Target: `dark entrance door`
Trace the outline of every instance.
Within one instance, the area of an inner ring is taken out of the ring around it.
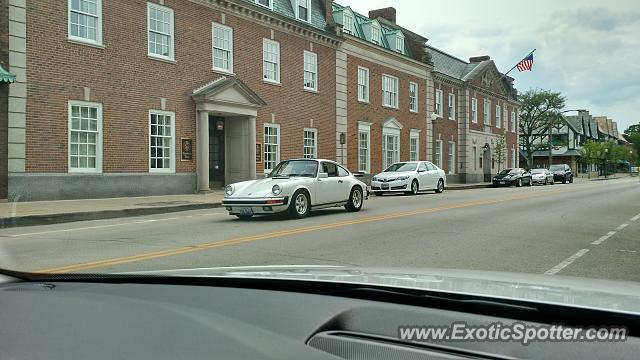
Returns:
[[[224,127],[225,125],[224,118],[218,117],[209,117],[209,180],[212,187],[220,187],[224,185],[225,167],[225,138]]]
[[[492,159],[491,150],[487,143],[485,146],[486,150],[483,149],[483,155],[482,164],[484,176],[484,182],[491,182],[492,180],[492,165],[493,167]]]

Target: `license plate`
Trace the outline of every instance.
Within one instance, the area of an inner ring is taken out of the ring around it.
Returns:
[[[383,189],[389,189],[389,184],[382,184],[381,187]]]
[[[500,184],[505,184],[505,181],[501,181]]]
[[[253,210],[250,208],[240,208],[239,211],[240,215],[253,215]]]

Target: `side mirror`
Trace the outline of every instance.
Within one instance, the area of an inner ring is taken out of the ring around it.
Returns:
[[[325,173],[322,172],[318,173],[318,178],[320,179],[324,178],[328,178],[328,176],[329,178],[328,173]]]
[[[427,171],[423,169],[418,169],[418,173],[421,173]]]

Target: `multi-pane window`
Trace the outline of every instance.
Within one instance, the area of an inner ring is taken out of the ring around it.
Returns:
[[[473,124],[478,122],[478,116],[477,110],[478,112],[477,105],[477,100],[476,98],[472,98],[471,103],[471,116]]]
[[[516,132],[516,113],[517,112],[513,111],[511,113],[511,130],[512,132]]]
[[[411,130],[410,135],[410,161],[418,161],[419,159],[419,133],[416,131]]]
[[[376,44],[380,45],[380,38],[381,34],[380,29],[379,27],[373,24],[371,26],[371,41]]]
[[[435,93],[435,112],[438,116],[442,116],[443,115],[442,112],[443,111],[442,106],[443,93],[442,90],[436,90]]]
[[[297,18],[300,20],[306,21],[310,21],[310,0],[297,0]]]
[[[441,168],[443,168],[442,161],[442,155],[443,145],[442,140],[436,140],[435,155],[435,161],[437,166]]]
[[[279,42],[267,39],[263,39],[263,77],[265,81],[279,83],[280,81],[280,46]]]
[[[418,86],[416,83],[410,82],[409,87],[409,103],[410,111],[415,112],[419,111],[418,110]]]
[[[473,166],[474,170],[477,170],[477,147],[475,146],[472,147],[472,152]]]
[[[400,150],[399,143],[399,134],[383,133],[383,168],[385,169],[394,163],[399,161]]]
[[[303,132],[303,158],[317,158],[317,129],[305,128]]]
[[[398,108],[398,78],[392,76],[386,75],[382,75],[382,102],[383,106],[387,106],[395,108]]]
[[[213,69],[216,70],[226,72],[233,72],[233,32],[232,28],[219,24],[213,22],[212,38],[213,36]]]
[[[448,115],[449,119],[454,120],[455,118],[455,95],[453,94],[449,94],[448,99]]]
[[[512,167],[516,167],[517,166],[516,161],[516,149],[512,148],[511,151],[511,165]]]
[[[484,99],[483,108],[483,123],[486,125],[490,125],[490,111],[491,101],[486,99]]]
[[[358,171],[370,172],[370,127],[366,126],[360,125],[358,135]]]
[[[399,53],[404,53],[404,37],[400,36],[396,36],[395,41],[395,51]]]
[[[174,113],[159,111],[150,111],[149,136],[149,144],[150,148],[149,161],[149,172],[171,172],[174,168],[175,148],[174,133],[175,135],[174,120]]]
[[[504,118],[503,125],[505,132],[508,131],[509,125],[509,120],[508,113],[506,105],[503,107],[502,113]]]
[[[454,174],[455,172],[455,142],[451,141],[449,142],[448,161],[448,173],[450,174]]]
[[[358,67],[358,100],[364,102],[369,102],[369,71],[368,68]]]
[[[350,14],[345,11],[344,13],[343,11],[343,30],[344,32],[349,34],[353,34],[353,18]]]
[[[496,128],[501,128],[501,106],[498,104],[497,103],[495,110],[495,124]]]
[[[148,55],[170,59],[174,58],[173,50],[174,46],[174,13],[172,9],[162,6],[150,3],[148,3]]]
[[[102,108],[100,104],[80,102],[69,102],[69,172],[101,172],[101,142],[102,120]]]
[[[255,0],[256,4],[258,4],[265,7],[272,9],[272,0]]]
[[[310,90],[317,90],[317,58],[317,54],[308,51],[304,51],[304,88]]]
[[[102,0],[68,0],[68,33],[70,38],[76,40],[97,44],[102,44],[102,39],[101,29],[102,27],[102,16],[101,12]]]
[[[269,172],[276,166],[279,161],[279,141],[280,137],[279,130],[279,125],[275,124],[264,124],[264,171]]]

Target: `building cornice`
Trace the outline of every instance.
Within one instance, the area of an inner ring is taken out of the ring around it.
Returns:
[[[349,55],[361,58],[368,61],[376,63],[380,65],[390,67],[409,74],[426,79],[427,73],[431,71],[433,67],[431,65],[418,61],[397,53],[351,35],[345,34],[345,40],[342,44],[343,51]]]
[[[262,8],[255,4],[226,0],[188,0],[194,3],[212,8],[259,24],[271,27],[311,40],[323,43],[336,48],[344,39],[327,31],[323,31],[310,25],[301,23],[276,13],[271,10]]]

